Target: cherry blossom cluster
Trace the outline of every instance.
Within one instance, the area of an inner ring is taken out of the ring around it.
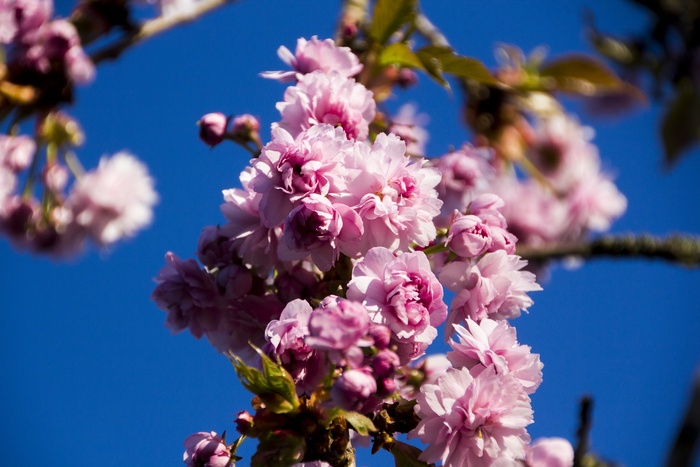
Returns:
[[[304,444],[306,435],[295,431],[298,417],[319,417],[313,436],[324,440],[338,420],[328,413],[357,414],[370,422],[397,404],[413,400],[416,406],[407,412],[411,422],[369,432],[378,444],[401,432],[428,445],[418,459],[450,466],[523,464],[532,467],[572,463],[574,454],[567,440],[543,440],[531,445],[527,427],[533,420],[530,396],[543,380],[539,356],[517,341],[515,329],[508,323],[534,304],[528,293],[542,289],[515,250],[518,239],[509,227],[506,202],[494,192],[497,179],[505,177],[493,158],[493,150],[468,146],[431,162],[419,156],[425,132],[411,120],[416,111],[408,108],[396,122],[382,120],[375,93],[356,78],[364,67],[350,49],[316,37],[298,40],[295,53],[281,46],[279,55],[293,70],[262,74],[290,85],[277,105],[281,119],[272,125],[270,141],[259,144],[259,123],[248,115],[232,118],[220,113],[206,114],[200,122],[200,138],[212,147],[227,139],[243,144],[256,141],[257,151],[240,176],[240,188],[224,189],[221,210],[226,222],[202,230],[195,259],[181,259],[169,251],[151,298],[167,313],[166,326],[175,333],[188,329],[195,338],[206,337],[217,350],[234,357],[245,372],[278,364],[293,383],[296,394],[288,403],[263,398],[253,403],[257,413],[240,412],[236,424],[240,434],[260,439],[259,460],[278,448],[288,465],[329,465],[334,454]],[[213,432],[193,434],[186,442],[185,464],[228,465],[236,452]],[[426,356],[442,327],[452,349],[446,357]],[[350,431],[363,432],[347,414]],[[379,128],[395,128],[397,132],[383,133]]]
[[[9,46],[8,60],[4,71],[10,81],[16,84],[31,84],[50,81],[58,91],[67,81],[77,84],[87,83],[93,79],[95,73],[94,66],[83,50],[78,32],[72,23],[63,19],[53,19],[53,2],[49,0],[16,0],[1,2],[0,7],[0,42]]]

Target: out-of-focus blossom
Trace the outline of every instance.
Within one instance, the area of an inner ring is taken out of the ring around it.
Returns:
[[[258,119],[252,115],[248,114],[243,114],[234,117],[231,124],[231,135],[232,137],[242,141],[255,141],[259,138],[258,134],[260,128],[260,124]]]
[[[439,183],[436,187],[440,199],[443,203],[442,211],[436,219],[438,227],[448,227],[452,214],[456,210],[463,213],[476,195],[489,191],[489,185],[496,174],[490,162],[493,158],[492,150],[487,148],[475,148],[467,144],[460,149],[446,154],[439,158],[431,161],[431,165],[437,168],[442,175]]]
[[[8,169],[14,172],[18,172],[27,168],[33,160],[36,149],[36,144],[32,138],[25,136],[14,136],[0,135],[0,165],[4,166]]]
[[[405,104],[399,110],[397,114],[391,118],[391,125],[388,132],[398,135],[406,144],[406,152],[412,156],[425,156],[425,147],[430,136],[425,128],[429,120],[428,114],[417,113],[417,107],[413,104]]]
[[[189,467],[228,467],[232,466],[231,453],[224,440],[216,432],[199,432],[189,436],[184,442],[184,446],[186,450],[183,455],[183,462]]]
[[[484,255],[477,263],[458,261],[447,264],[440,273],[440,280],[443,285],[457,294],[453,300],[447,322],[446,334],[448,338],[452,333],[452,325],[464,322],[468,317],[478,322],[484,318],[499,319],[511,319],[519,316],[522,310],[526,310],[534,303],[526,293],[542,289],[536,282],[534,274],[522,270],[527,263],[518,256],[507,254],[503,249]]]
[[[370,319],[366,308],[357,302],[332,296],[324,299],[320,306],[312,311],[309,321],[309,336],[306,340],[307,344],[316,349],[328,351],[347,351],[367,335],[370,328]]]
[[[356,144],[352,160],[347,160],[348,175],[352,176],[352,182],[347,183],[348,197],[341,200],[346,204],[351,205],[363,219],[365,232],[359,244],[359,253],[363,253],[373,247],[384,247],[394,251],[407,251],[413,242],[420,246],[427,246],[438,234],[432,219],[439,214],[442,204],[435,189],[440,180],[440,174],[436,169],[425,167],[422,160],[418,161],[411,159],[405,155],[405,143],[395,135],[380,133],[371,147],[364,144]]]
[[[526,463],[528,467],[572,467],[574,459],[574,451],[572,445],[568,440],[561,438],[554,437],[552,438],[539,438],[530,445],[526,447]]]
[[[295,136],[312,126],[324,123],[341,127],[349,138],[354,140],[363,141],[368,137],[369,124],[374,119],[376,106],[372,92],[353,79],[345,77],[336,71],[326,73],[318,71],[303,76],[295,86],[287,88],[284,95],[284,101],[277,104],[277,108],[280,112],[282,117],[279,126]]]
[[[228,118],[222,113],[216,112],[206,114],[198,121],[199,131],[199,138],[206,144],[212,147],[221,143],[225,138],[228,122]]]
[[[465,326],[453,325],[458,341],[449,341],[453,350],[446,355],[455,368],[465,367],[471,371],[473,376],[492,364],[498,374],[511,374],[520,382],[528,394],[533,394],[542,381],[542,365],[538,354],[531,354],[529,346],[518,344],[515,327],[510,326],[505,320],[497,321],[485,318],[479,324],[467,317]]]
[[[260,75],[266,78],[275,79],[284,82],[300,79],[302,75],[310,73],[318,70],[327,73],[334,71],[347,78],[354,76],[362,70],[363,66],[348,47],[337,47],[331,39],[318,40],[316,35],[309,40],[298,38],[295,53],[293,55],[290,50],[283,46],[278,49],[278,55],[283,62],[292,67],[294,71],[285,71],[265,72]]]
[[[67,167],[59,163],[55,163],[48,166],[45,166],[42,172],[42,179],[46,187],[47,188],[54,193],[61,193],[66,186],[69,180],[70,175]]]
[[[131,155],[122,151],[109,158],[103,157],[95,170],[87,173],[74,183],[65,204],[72,212],[76,223],[87,231],[95,242],[100,245],[110,244],[124,237],[133,236],[137,231],[150,223],[153,215],[152,208],[158,197],[153,187],[154,183],[147,170],[146,166]]]
[[[441,460],[446,467],[490,465],[498,459],[509,460],[516,466],[516,459],[524,459],[526,446],[530,439],[525,427],[533,421],[530,400],[520,384],[511,375],[499,375],[490,367],[475,377],[465,368],[460,370],[451,369],[434,384],[423,385],[417,398],[416,412],[421,420],[417,427],[409,433],[409,438],[418,438],[428,446],[418,458],[430,464]]]
[[[347,297],[362,302],[369,312],[370,318],[374,323],[386,325],[392,331],[393,339],[400,343],[407,343],[414,346],[409,359],[418,358],[437,335],[437,326],[444,322],[447,312],[447,307],[443,300],[442,286],[432,272],[426,255],[421,252],[404,253],[396,257],[387,248],[377,247],[368,251],[364,259],[357,263],[353,270],[352,278],[348,285]],[[408,359],[401,362],[406,364]]]

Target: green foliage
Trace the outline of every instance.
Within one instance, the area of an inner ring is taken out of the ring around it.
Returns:
[[[347,421],[357,433],[363,436],[368,436],[372,432],[376,432],[377,430],[372,421],[367,417],[363,415],[356,412],[347,411],[343,411],[342,414],[346,419]]]
[[[276,413],[287,413],[297,409],[300,404],[293,379],[289,373],[279,364],[275,363],[258,348],[253,346],[262,359],[263,371],[248,366],[236,355],[230,353],[230,359],[243,386],[252,393],[257,395],[270,411]]]
[[[391,450],[391,452],[394,457],[396,467],[428,467],[432,465],[419,460],[418,457],[422,451],[415,447],[399,441],[395,441],[395,443]]]
[[[410,48],[406,43],[395,43],[389,45],[383,49],[379,57],[379,64],[382,66],[395,65],[424,70],[425,72],[425,67],[420,59]]]
[[[429,46],[419,49],[415,54],[420,60],[426,72],[438,82],[449,89],[449,85],[444,77],[444,73],[451,74],[459,78],[474,81],[481,84],[495,84],[496,80],[483,63],[476,59],[458,55],[450,47],[438,46]]]
[[[678,86],[673,100],[669,105],[661,123],[661,135],[665,152],[664,162],[669,167],[675,165],[684,153],[693,146],[700,142],[700,96],[698,92],[690,82],[685,81]]]
[[[605,64],[591,57],[582,55],[571,55],[546,62],[540,70],[540,75],[544,80],[545,87],[554,90],[585,96],[590,96],[615,91],[622,90],[624,83]]]
[[[407,24],[412,23],[415,17],[417,8],[417,0],[377,0],[372,18],[373,18],[369,32],[370,37],[377,43],[381,45],[386,44],[390,37],[402,27]]]
[[[250,466],[253,467],[287,467],[303,460],[306,449],[306,442],[304,438],[298,435],[285,431],[278,431],[270,433],[266,438],[260,440],[256,453],[252,456]]]

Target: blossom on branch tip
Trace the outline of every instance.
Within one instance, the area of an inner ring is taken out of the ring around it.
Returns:
[[[294,71],[278,71],[261,73],[262,77],[277,80],[281,82],[293,81],[306,74],[319,70],[325,73],[334,71],[347,78],[354,76],[363,70],[363,66],[348,47],[337,47],[331,39],[319,40],[315,35],[309,40],[300,37],[297,41],[295,54],[282,45],[278,50],[278,55],[283,62],[292,67]]]

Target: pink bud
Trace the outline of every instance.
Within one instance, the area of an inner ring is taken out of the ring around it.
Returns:
[[[198,123],[200,128],[199,133],[199,138],[206,144],[212,147],[217,145],[222,142],[225,136],[228,123],[227,117],[223,113],[217,112],[204,115]]]
[[[361,369],[353,369],[345,371],[335,382],[331,390],[332,398],[335,403],[344,410],[359,410],[377,390],[377,385],[370,369],[365,367]]]

